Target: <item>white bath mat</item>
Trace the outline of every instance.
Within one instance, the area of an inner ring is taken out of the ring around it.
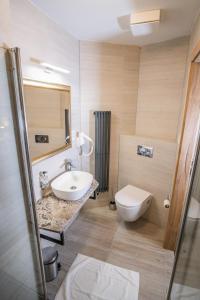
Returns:
[[[54,300],[138,300],[139,286],[139,273],[115,266],[93,258],[78,254],[60,288]]]

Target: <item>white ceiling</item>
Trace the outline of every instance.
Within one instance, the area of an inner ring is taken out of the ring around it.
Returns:
[[[80,40],[101,41],[123,44],[145,45],[159,42],[190,34],[192,27],[197,16],[200,11],[200,0],[58,0],[54,1],[50,0],[31,0],[31,2],[58,24],[65,30]],[[135,37],[130,33],[129,23],[130,13],[138,11],[150,10],[153,9],[161,9],[161,22],[152,33],[146,36]]]

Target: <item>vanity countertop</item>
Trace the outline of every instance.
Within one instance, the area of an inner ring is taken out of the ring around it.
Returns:
[[[63,200],[58,198],[52,193],[48,196],[41,199],[37,201],[36,205],[36,209],[38,218],[38,222],[39,228],[51,231],[60,233],[64,231],[71,223],[73,219],[77,214],[85,203],[98,187],[98,182],[93,179],[92,185],[86,194],[79,200],[73,201]]]

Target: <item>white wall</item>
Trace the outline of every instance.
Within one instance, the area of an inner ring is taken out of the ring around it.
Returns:
[[[9,45],[10,39],[10,13],[9,0],[1,0],[0,3],[0,39],[0,46],[2,46],[6,44]]]
[[[72,96],[71,100],[72,118],[72,130],[80,130],[80,110],[79,87],[79,42],[74,38],[63,30],[35,7],[28,0],[10,0],[11,16],[12,42],[13,46],[17,46],[21,49],[22,69],[24,77],[44,81],[54,82],[70,85]],[[39,171],[48,171],[50,180],[64,170],[60,168],[60,166],[65,158],[73,158],[75,164],[79,168],[81,164],[77,160],[77,153],[73,148],[43,161],[33,166],[33,175],[36,199],[41,198],[39,183]],[[66,75],[55,73],[48,74],[38,67],[31,63],[30,58],[32,57],[51,64],[65,68],[70,70],[70,74]]]

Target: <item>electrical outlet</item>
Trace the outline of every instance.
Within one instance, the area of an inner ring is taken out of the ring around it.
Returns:
[[[49,136],[47,135],[35,135],[35,142],[38,143],[49,143]]]

